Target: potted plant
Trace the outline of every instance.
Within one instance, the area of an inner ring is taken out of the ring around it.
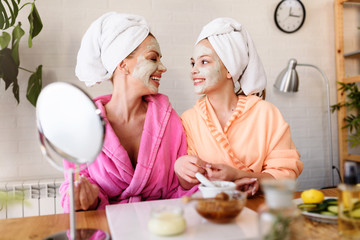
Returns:
[[[20,67],[19,50],[19,44],[22,37],[24,36],[25,32],[21,27],[22,26],[21,22],[17,22],[17,18],[20,11],[23,11],[24,8],[28,9],[30,6],[30,11],[28,17],[29,25],[29,30],[28,47],[31,48],[33,38],[39,34],[43,26],[40,16],[35,5],[35,0],[31,2],[21,3],[21,0],[0,0],[0,29],[3,30],[0,36],[0,77],[5,83],[5,91],[12,85],[12,91],[14,96],[18,103],[20,102],[18,76],[19,70],[23,70],[31,73],[28,82],[26,96],[29,102],[35,107],[37,99],[42,87],[42,65],[38,66],[35,71],[29,70],[21,66]]]
[[[347,83],[337,82],[340,86],[339,91],[341,91],[341,94],[346,94],[346,102],[341,102],[331,106],[332,113],[333,112],[343,107],[347,107],[347,116],[344,118],[345,124],[342,128],[347,128],[349,131],[349,135],[348,140],[352,148],[353,147],[360,146],[360,134],[359,130],[360,126],[360,93],[358,87],[356,83]]]

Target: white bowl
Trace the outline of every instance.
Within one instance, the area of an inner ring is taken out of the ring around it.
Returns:
[[[212,181],[212,183],[214,183],[216,187],[207,187],[202,184],[199,185],[199,190],[201,191],[203,198],[213,198],[218,194],[222,192],[224,192],[236,190],[236,185],[234,182],[228,181]]]

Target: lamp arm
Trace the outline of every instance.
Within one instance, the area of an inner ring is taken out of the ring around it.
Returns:
[[[314,65],[310,64],[296,64],[299,66],[311,67],[316,69],[322,76],[326,86],[327,97],[327,101],[328,121],[328,132],[330,140],[329,143],[330,152],[331,168],[331,173],[332,186],[334,186],[334,181],[333,166],[334,168],[333,159],[333,155],[332,136],[332,126],[331,122],[330,103],[330,98],[329,81],[325,74],[321,69]]]

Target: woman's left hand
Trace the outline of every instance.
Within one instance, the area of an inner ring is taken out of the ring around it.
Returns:
[[[95,209],[98,204],[99,198],[99,188],[97,185],[90,183],[90,182],[86,177],[81,175],[79,180],[75,181],[74,192],[74,207],[76,211],[81,210],[91,210]]]
[[[254,196],[259,189],[259,181],[256,179],[258,178],[242,178],[235,181],[235,182],[237,189],[238,190],[239,190],[246,193],[247,195],[247,197]]]

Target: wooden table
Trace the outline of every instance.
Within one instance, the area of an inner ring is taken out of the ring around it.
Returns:
[[[57,232],[63,231],[69,228],[69,214],[54,214],[56,215],[51,215],[31,217],[8,219],[0,220],[0,239],[9,240],[19,239],[23,240],[32,239],[41,239]],[[306,239],[324,239],[329,240],[336,239],[340,239],[337,230],[337,225],[315,222],[305,219],[304,232],[307,236]],[[103,230],[110,233],[105,212],[105,210],[98,210],[94,211],[76,212],[77,222],[77,228],[94,228]],[[264,203],[264,195],[259,195],[254,198],[247,201],[247,207],[256,211],[261,204]],[[323,191],[326,196],[337,196],[337,189],[324,189]],[[300,197],[301,192],[295,193],[294,198]]]

